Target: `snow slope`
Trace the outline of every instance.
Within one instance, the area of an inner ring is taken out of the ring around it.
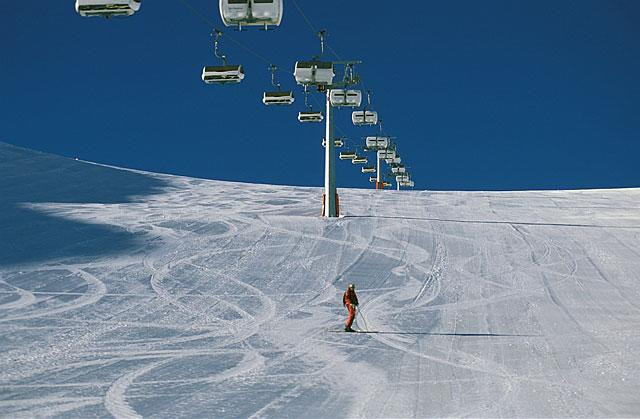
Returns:
[[[43,415],[139,417],[352,417],[473,416],[477,417],[568,416],[640,416],[640,232],[639,189],[529,192],[455,192],[339,190],[345,218],[329,220],[318,217],[321,189],[220,182],[116,169],[0,145],[0,415],[6,417]],[[362,309],[356,327],[381,332],[373,334],[339,334],[345,314],[340,302],[342,292],[348,282],[356,282]]]

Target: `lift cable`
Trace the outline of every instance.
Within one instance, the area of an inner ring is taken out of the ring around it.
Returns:
[[[224,32],[218,28],[216,26],[208,17],[203,14],[191,4],[189,0],[177,0],[181,3],[191,11],[195,16],[199,18],[209,26],[209,27],[214,28],[214,33],[224,33],[226,38],[230,40],[238,46],[242,48],[249,53],[253,55],[262,61],[269,65],[273,65],[273,61],[268,59],[254,50],[249,47],[229,34]],[[277,69],[274,71],[283,71]]]

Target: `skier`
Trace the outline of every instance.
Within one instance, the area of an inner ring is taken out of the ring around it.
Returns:
[[[351,327],[356,315],[356,307],[359,305],[357,296],[355,292],[355,285],[350,283],[348,287],[343,296],[343,304],[348,310],[348,317],[345,323],[345,332],[355,332]]]

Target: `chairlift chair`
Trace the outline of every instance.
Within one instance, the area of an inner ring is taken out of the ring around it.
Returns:
[[[280,25],[283,13],[283,0],[219,0],[219,9],[222,20],[225,26],[237,26],[240,28],[243,26],[264,26],[265,28],[270,25],[276,26]]]
[[[376,168],[372,166],[365,166],[361,168],[361,172],[364,173],[374,173],[376,172]]]
[[[335,138],[334,141],[334,145],[336,148],[340,148],[343,147],[344,143],[342,139],[340,138]],[[326,147],[326,142],[325,138],[323,138],[322,143],[322,147]]]
[[[376,183],[377,181],[377,177],[373,176],[374,177],[369,177],[369,182],[372,183]]]
[[[378,114],[374,111],[363,110],[359,111],[352,111],[352,123],[357,126],[372,125],[376,125],[378,122]]]
[[[272,92],[264,92],[262,101],[266,105],[290,105],[295,101],[292,91],[274,91]]]
[[[99,16],[107,18],[114,16],[128,16],[132,15],[140,9],[141,4],[141,0],[76,0],[75,7],[77,13],[84,17]]]
[[[218,83],[222,84],[229,83],[237,83],[243,81],[245,74],[242,65],[225,65],[221,66],[204,66],[202,73],[202,79],[206,84]]]
[[[356,157],[352,159],[352,163],[355,164],[364,164],[368,163],[368,158],[365,156],[357,156],[356,154]]]
[[[414,187],[415,184],[414,181],[408,180],[410,181],[404,182],[398,182],[400,186],[407,187]]]
[[[396,174],[401,173],[406,173],[406,169],[404,165],[398,164],[392,164],[391,169],[392,173]]]
[[[322,112],[306,111],[302,111],[298,113],[298,121],[301,122],[322,122],[324,118]]]
[[[400,164],[402,160],[400,156],[396,155],[394,158],[390,159],[390,164]]]
[[[298,61],[295,65],[294,76],[298,84],[306,85],[326,86],[331,84],[335,75],[332,62],[316,61]]]
[[[222,84],[233,83],[237,83],[243,80],[245,75],[242,65],[227,65],[227,57],[219,51],[219,43],[222,36],[222,32],[216,29],[212,34],[214,37],[214,56],[222,61],[222,66],[205,66],[203,69],[201,79],[208,84],[217,83]]]
[[[282,91],[280,83],[276,81],[276,73],[277,67],[272,64],[268,67],[271,72],[271,82],[273,86],[277,88],[277,91],[264,92],[263,95],[263,100],[262,100],[265,105],[291,105],[294,101],[293,91]]]
[[[332,106],[337,107],[356,107],[360,106],[362,95],[361,90],[341,89],[332,89],[330,93],[330,101]]]
[[[376,150],[384,149],[388,148],[390,142],[388,137],[371,136],[367,137],[366,137],[365,141],[367,149]]]
[[[377,152],[377,156],[379,159],[383,159],[385,160],[389,159],[393,159],[397,156],[395,150],[384,149],[382,150],[378,150]]]
[[[392,186],[391,182],[385,181],[383,181],[382,184],[383,188],[387,188]]]
[[[340,152],[339,157],[340,160],[351,160],[357,157],[357,155],[355,151],[353,151],[349,150],[351,151],[346,151]]]
[[[397,183],[409,182],[410,180],[410,179],[409,175],[403,174],[405,175],[397,175],[395,178]]]

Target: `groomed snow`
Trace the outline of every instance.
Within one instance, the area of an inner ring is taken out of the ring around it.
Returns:
[[[640,190],[513,192],[458,192],[339,190],[344,218],[328,220],[318,217],[321,189],[221,182],[116,169],[30,151],[0,143],[0,416],[233,417],[415,417],[450,416],[499,417],[640,417]],[[347,283],[356,282],[362,310],[355,327],[381,332],[374,334],[339,334],[345,316],[340,297]]]

